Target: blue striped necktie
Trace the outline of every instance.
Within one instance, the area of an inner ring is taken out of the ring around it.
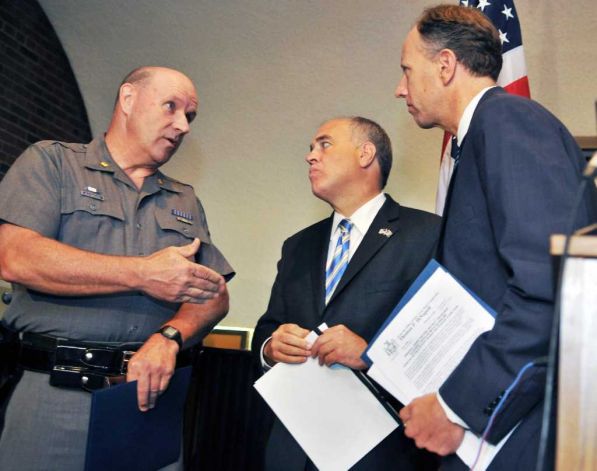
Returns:
[[[343,219],[339,224],[340,231],[330,265],[326,272],[326,293],[325,300],[326,306],[329,301],[348,264],[349,258],[350,233],[353,223],[347,219]]]

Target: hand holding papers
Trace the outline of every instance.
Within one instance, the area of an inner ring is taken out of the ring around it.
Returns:
[[[140,412],[137,406],[137,382],[130,382],[94,392],[92,398],[85,467],[85,471],[128,471],[138,469],[157,469],[174,462],[178,459],[181,451],[183,414],[186,397],[191,377],[191,366],[176,370],[171,379],[168,388],[161,396],[157,406],[148,412]]]
[[[255,387],[318,468],[323,471],[347,470],[356,463],[396,428],[397,424],[381,404],[349,368],[341,366],[328,367],[319,365],[317,359],[310,358],[303,364],[291,364],[279,363],[255,383]],[[318,335],[312,332],[309,339],[312,343]]]
[[[371,342],[363,357],[371,365],[368,374],[406,406],[417,397],[436,392],[460,362],[478,336],[493,328],[495,312],[463,286],[433,259],[417,278]],[[506,436],[497,446],[486,445],[477,461],[477,455],[482,441],[468,430],[456,454],[469,466],[477,462],[476,471],[484,470],[510,436]]]

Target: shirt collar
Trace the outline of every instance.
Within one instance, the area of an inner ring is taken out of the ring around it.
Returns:
[[[85,166],[90,169],[111,173],[127,184],[131,184],[129,179],[116,163],[113,159],[106,144],[104,135],[96,138],[86,146],[87,150],[87,157],[88,161]],[[147,188],[147,193],[154,193],[162,189],[173,192],[178,193],[182,191],[175,182],[158,170],[144,179],[144,188]]]
[[[486,92],[491,89],[495,87],[495,85],[483,89],[469,102],[464,111],[460,120],[457,132],[457,142],[460,147],[467,133],[475,110],[479,102]]]
[[[88,144],[86,146],[87,151],[86,156],[87,161],[85,165],[87,168],[104,172],[114,173],[118,167],[113,160],[108,149],[103,135],[94,139]]]
[[[342,219],[349,219],[353,224],[353,231],[355,228],[363,235],[367,232],[374,219],[386,200],[386,197],[384,193],[379,193],[379,194],[357,209],[349,218],[337,212],[334,212],[332,230],[330,237],[330,241],[334,238],[339,224]]]
[[[179,184],[163,174],[158,170],[157,172],[146,178],[153,178],[155,182],[159,185],[159,187],[165,190],[177,193],[179,193],[182,191]]]

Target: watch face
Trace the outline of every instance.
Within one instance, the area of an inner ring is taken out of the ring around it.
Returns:
[[[174,327],[170,326],[168,326],[164,328],[162,332],[164,336],[171,338],[177,335],[178,331]]]

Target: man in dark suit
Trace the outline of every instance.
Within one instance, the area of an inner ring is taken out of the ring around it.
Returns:
[[[258,321],[253,340],[253,350],[265,369],[278,362],[302,363],[310,356],[319,358],[320,363],[327,365],[338,363],[357,369],[365,369],[361,356],[370,340],[432,255],[439,230],[439,218],[429,213],[401,206],[382,192],[387,180],[392,161],[391,145],[388,136],[379,125],[365,118],[356,117],[331,120],[323,124],[316,133],[306,159],[309,165],[309,175],[314,195],[328,203],[335,210],[331,216],[299,232],[285,241],[267,311]],[[401,430],[396,430],[355,465],[354,469],[415,469],[426,456],[419,453],[413,443],[405,438]],[[266,452],[266,470],[288,470],[314,469],[304,452],[280,422],[275,421]],[[329,274],[340,229],[339,224],[343,219],[351,222],[348,262],[344,272],[332,280]],[[324,321],[329,327],[312,346],[307,343],[304,336]]]
[[[525,365],[547,355],[553,318],[553,287],[549,248],[549,234],[568,232],[572,223],[581,226],[589,222],[589,201],[582,202],[577,221],[571,221],[574,210],[574,197],[580,182],[584,161],[575,141],[560,121],[534,101],[508,94],[496,85],[502,62],[499,33],[478,9],[443,5],[426,10],[408,35],[403,46],[401,63],[404,73],[395,95],[405,99],[409,112],[421,128],[440,127],[456,136],[460,150],[450,185],[438,250],[438,259],[444,266],[497,312],[494,329],[480,336],[439,391],[416,399],[401,411],[408,436],[416,440],[417,445],[446,456],[442,469],[467,469],[473,465],[474,456],[464,464],[454,453],[464,444],[472,444],[475,451],[481,443],[480,438],[504,392]],[[530,366],[519,386],[499,410],[488,434],[489,444],[502,444],[489,468],[494,470],[535,469],[541,426],[545,380],[545,367]]]

